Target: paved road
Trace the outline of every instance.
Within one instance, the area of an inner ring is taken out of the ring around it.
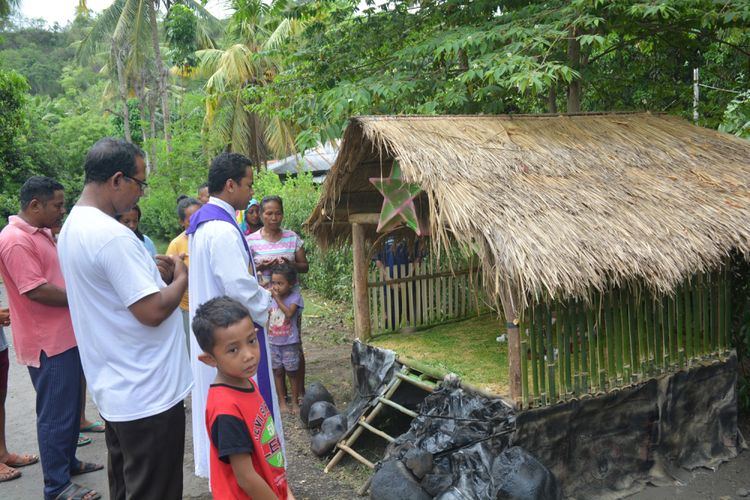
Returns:
[[[9,449],[14,452],[38,453],[38,448],[35,423],[35,393],[26,368],[15,363],[15,354],[11,348],[11,365],[9,379],[9,392],[5,407],[7,415],[6,432]],[[40,465],[36,464],[22,469],[23,474],[21,478],[0,484],[0,499],[9,500],[21,500],[42,498],[43,479]],[[187,420],[188,440],[187,438],[184,474],[185,481],[184,498],[210,498],[206,481],[192,475],[192,437],[190,433],[190,417],[188,413]],[[103,434],[86,434],[94,439],[90,445],[78,448],[78,458],[82,460],[106,464],[107,452]],[[108,498],[106,469],[74,478],[76,482],[103,493],[103,498]],[[87,403],[87,416],[91,421],[98,417],[98,413],[89,395]]]

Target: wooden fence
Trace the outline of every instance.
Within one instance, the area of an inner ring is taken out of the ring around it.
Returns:
[[[642,381],[662,373],[673,372],[705,359],[715,359],[728,351],[730,344],[730,280],[725,269],[716,272],[698,275],[682,284],[673,296],[656,296],[638,289],[619,289],[595,296],[590,302],[574,301],[548,304],[540,303],[530,307],[521,326],[521,393],[524,406],[546,405],[587,393],[603,392]]]
[[[433,261],[387,267],[382,270],[376,268],[368,272],[368,293],[370,312],[371,331],[373,335],[396,331],[406,328],[417,328],[474,316],[487,310],[476,267],[468,265],[462,269],[446,270]]]

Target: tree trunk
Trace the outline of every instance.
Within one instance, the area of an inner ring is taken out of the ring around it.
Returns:
[[[167,84],[167,71],[163,64],[160,49],[158,25],[156,17],[156,13],[158,6],[158,0],[154,0],[153,2],[149,2],[149,13],[151,28],[152,43],[153,47],[156,66],[158,87],[161,98],[163,115],[164,137],[168,155],[172,150],[171,145],[170,122],[169,91]]]
[[[549,88],[548,99],[548,113],[558,113],[557,104],[557,88],[555,83]]]
[[[126,77],[124,68],[123,57],[126,52],[125,48],[120,48],[115,40],[112,41],[112,55],[115,60],[118,83],[118,91],[122,104],[123,111],[122,111],[125,140],[132,143],[129,112],[128,104],[127,85]]]
[[[567,53],[569,66],[576,71],[580,71],[581,67],[581,50],[580,43],[577,39],[577,32],[575,28],[571,28],[569,33]],[[569,85],[567,99],[567,113],[577,113],[581,111],[582,83],[580,78],[575,78]]]
[[[150,135],[152,139],[156,139],[156,98],[152,95],[148,95],[147,102],[149,110],[149,121]],[[157,167],[156,141],[152,140],[149,148],[151,157],[150,160],[150,165],[151,171],[155,171]]]
[[[144,73],[142,70],[139,76],[134,83],[134,87],[140,114],[139,119],[140,129],[141,127],[143,145],[145,145],[149,138],[146,126],[144,126],[146,114],[145,107],[145,78]]]

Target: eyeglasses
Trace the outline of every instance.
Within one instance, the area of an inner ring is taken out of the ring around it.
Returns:
[[[140,180],[128,175],[124,174],[123,175],[123,176],[137,183],[141,190],[141,191],[145,191],[148,187],[148,183],[145,181]]]

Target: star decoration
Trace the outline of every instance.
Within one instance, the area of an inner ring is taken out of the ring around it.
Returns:
[[[420,186],[414,183],[407,183],[402,180],[400,166],[397,160],[394,160],[390,176],[386,178],[370,178],[369,180],[383,196],[383,204],[380,215],[377,232],[385,232],[403,222],[420,237],[426,232],[421,229],[413,198],[423,191]]]

